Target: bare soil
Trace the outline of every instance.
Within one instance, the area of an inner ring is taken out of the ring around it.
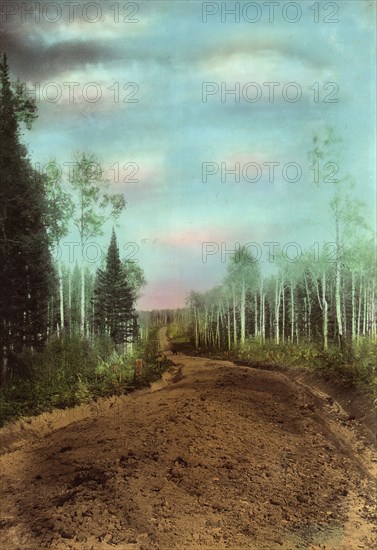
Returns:
[[[376,488],[377,456],[375,450],[362,435],[355,420],[331,397],[289,377],[285,373],[240,367],[226,361],[216,361],[179,354],[173,357],[177,365],[151,388],[125,396],[104,399],[92,406],[84,405],[72,411],[58,411],[9,425],[0,430],[3,441],[3,453],[0,459],[2,486],[0,547],[6,550],[73,549],[172,550],[220,549],[291,550],[345,550],[377,548],[377,498]],[[161,335],[161,348],[169,348],[164,329]]]

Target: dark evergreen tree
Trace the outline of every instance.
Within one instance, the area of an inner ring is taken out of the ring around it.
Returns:
[[[110,244],[108,250],[106,260],[106,267],[97,271],[94,296],[94,303],[95,329],[98,334],[108,334],[116,344],[123,344],[134,340],[135,322],[136,315],[133,305],[133,295],[132,288],[127,280],[125,268],[120,259],[118,246],[116,238],[115,231],[113,230]]]
[[[35,106],[22,98],[22,92],[19,84],[12,88],[5,54],[0,64],[0,231],[0,308],[2,312],[2,321],[0,331],[1,348],[3,352],[2,375],[6,374],[8,359],[11,353],[17,353],[26,347],[32,348],[42,343],[47,335],[48,311],[48,300],[53,281],[53,271],[45,222],[46,208],[43,179],[32,167],[20,137],[20,128],[22,121],[29,126],[35,115]]]

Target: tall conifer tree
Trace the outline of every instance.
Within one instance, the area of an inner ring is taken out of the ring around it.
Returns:
[[[107,253],[105,269],[99,269],[97,272],[95,292],[95,324],[97,332],[101,334],[108,334],[116,344],[123,344],[132,340],[135,315],[133,305],[133,294],[132,289],[127,280],[125,268],[120,259],[118,246],[115,231],[113,230],[110,244]]]
[[[46,205],[42,178],[32,167],[20,138],[20,126],[23,121],[28,127],[35,116],[35,106],[23,98],[20,85],[12,86],[5,54],[0,63],[0,229],[0,308],[2,312],[2,321],[0,329],[1,348],[3,353],[2,374],[5,375],[10,354],[19,352],[26,347],[32,348],[43,342],[46,336],[48,319],[47,310],[48,299],[52,283],[52,266],[47,233],[45,225]]]

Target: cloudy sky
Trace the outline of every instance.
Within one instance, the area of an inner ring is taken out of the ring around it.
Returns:
[[[375,148],[376,2],[363,0],[313,3],[308,1],[286,2],[228,2],[224,5],[236,13],[226,13],[222,2],[152,0],[139,2],[39,2],[40,10],[33,12],[33,3],[2,2],[1,49],[7,53],[12,75],[26,82],[29,90],[35,90],[40,117],[24,136],[34,163],[46,164],[52,156],[62,164],[71,161],[76,150],[98,155],[115,192],[123,192],[128,204],[116,230],[122,254],[140,262],[148,281],[139,309],[181,306],[190,289],[203,290],[221,282],[229,255],[221,257],[221,246],[232,251],[236,243],[257,243],[262,251],[261,262],[268,262],[268,242],[297,243],[304,252],[314,244],[335,240],[327,206],[332,191],[331,168],[320,167],[320,186],[313,183],[315,173],[308,158],[314,135],[330,125],[343,141],[327,160],[337,164],[339,178],[351,175],[355,182],[354,195],[367,203],[365,214],[375,227],[376,197]],[[109,234],[97,241],[106,249]],[[203,261],[203,247],[213,253]],[[65,240],[76,241],[74,232]]]

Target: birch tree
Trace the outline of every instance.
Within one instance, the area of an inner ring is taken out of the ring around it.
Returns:
[[[76,195],[75,208],[73,218],[74,223],[79,233],[82,260],[81,273],[81,322],[80,329],[82,334],[85,334],[86,329],[85,316],[85,286],[84,265],[83,261],[85,247],[88,243],[90,238],[96,237],[102,234],[103,227],[106,222],[111,219],[116,220],[124,209],[126,204],[123,194],[110,194],[109,189],[110,185],[96,156],[83,153],[76,154],[76,160],[71,176],[71,183]]]
[[[329,190],[329,211],[333,224],[335,252],[334,264],[335,270],[335,300],[336,322],[339,344],[342,348],[344,344],[344,308],[342,312],[342,271],[344,266],[342,257],[346,243],[350,244],[360,230],[367,228],[363,214],[363,204],[355,197],[350,194],[356,185],[351,175],[339,173],[336,178],[331,178],[331,186]],[[313,150],[308,154],[314,165],[321,161],[324,167],[329,166],[336,166],[340,171],[340,148],[341,140],[333,128],[326,128],[321,135],[314,136],[313,143]]]
[[[234,331],[233,340],[234,345],[237,345],[237,309],[239,309],[240,325],[240,343],[242,347],[245,343],[246,337],[246,316],[247,294],[257,292],[259,280],[259,270],[254,256],[248,251],[246,247],[241,247],[239,251],[233,256],[227,270],[227,274],[225,282],[232,290],[233,310],[233,327]]]
[[[70,193],[64,190],[62,172],[56,160],[50,160],[47,166],[45,174],[45,184],[47,200],[47,228],[51,241],[55,247],[58,257],[57,261],[58,269],[59,291],[60,331],[63,331],[65,326],[64,303],[64,297],[62,269],[62,262],[60,245],[63,238],[68,234],[70,221],[73,214],[73,202]]]

